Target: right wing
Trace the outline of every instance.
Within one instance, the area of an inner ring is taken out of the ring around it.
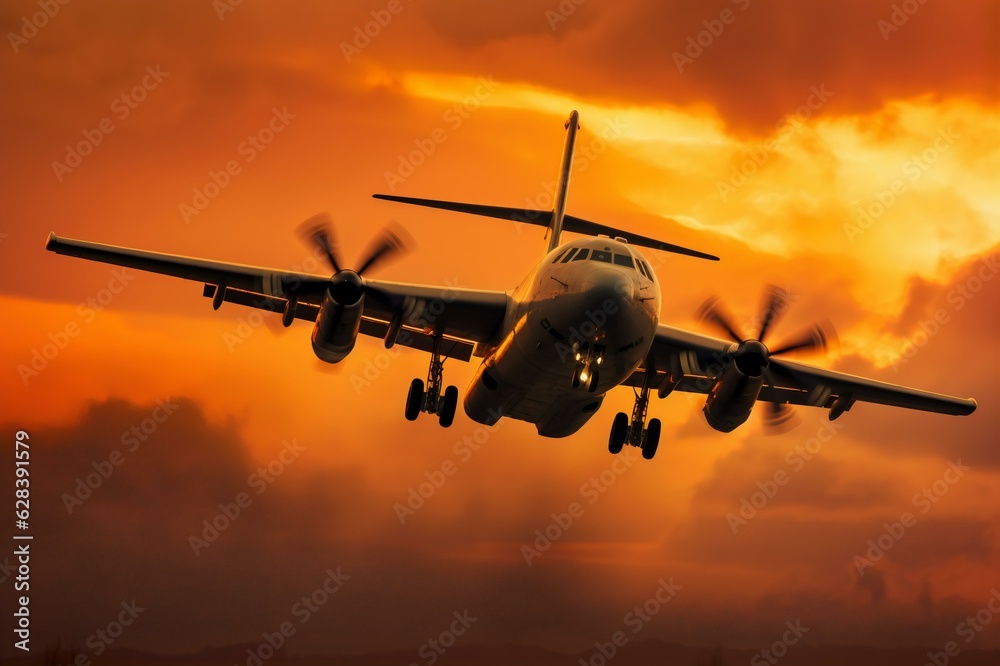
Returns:
[[[856,402],[867,402],[931,412],[955,415],[969,415],[977,406],[975,399],[954,397],[866,378],[772,357],[758,401],[831,408],[840,400],[846,411]],[[650,385],[654,390],[672,379],[677,381],[674,390],[707,394],[712,388],[718,375],[730,359],[734,343],[660,324],[658,328],[647,361],[623,383],[630,386],[642,386],[648,366],[652,365],[654,372]]]

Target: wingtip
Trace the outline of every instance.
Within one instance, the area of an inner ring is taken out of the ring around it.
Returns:
[[[46,241],[45,248],[47,250],[51,250],[51,247],[54,242],[57,241],[57,237],[53,231],[50,231]]]

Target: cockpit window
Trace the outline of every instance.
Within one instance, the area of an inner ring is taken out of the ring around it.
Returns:
[[[588,253],[588,249],[584,248],[585,249],[581,249],[574,259],[574,261],[578,261],[587,259]]]
[[[628,255],[614,254],[613,260],[616,265],[627,266],[631,268],[634,268],[632,257]]]
[[[555,257],[551,263],[557,263],[568,251],[569,253],[569,249],[565,250]]]
[[[650,280],[653,280],[653,274],[648,264],[644,261],[640,260],[640,262],[644,269],[647,276]]]
[[[607,263],[612,263],[612,254],[608,251],[594,250],[592,253],[591,259],[595,261],[599,261]]]
[[[567,263],[573,256],[576,252],[576,248],[574,248],[569,250],[567,255],[563,258],[561,263]]]

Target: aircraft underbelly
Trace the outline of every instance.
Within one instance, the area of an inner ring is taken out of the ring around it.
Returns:
[[[574,354],[566,339],[556,339],[549,331],[555,324],[547,318],[544,324],[534,316],[527,316],[491,356],[485,360],[474,377],[465,397],[464,405],[467,415],[475,421],[492,424],[501,416],[534,423],[541,436],[562,437],[574,433],[588,421],[599,408],[607,391],[628,377],[642,359],[644,345],[619,352],[617,339],[606,349],[600,368],[600,379],[594,391],[588,391],[586,386],[572,387],[572,378],[577,365]]]

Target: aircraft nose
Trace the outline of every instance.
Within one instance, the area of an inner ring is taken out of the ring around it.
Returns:
[[[588,301],[598,305],[604,305],[607,300],[611,302],[606,304],[620,307],[634,298],[634,284],[626,275],[618,271],[604,269],[592,271],[584,280],[584,288]]]
[[[587,310],[586,314],[592,321],[596,316],[601,322],[600,328],[606,333],[613,336],[624,335],[636,326],[641,314],[634,301],[634,282],[622,273],[612,270],[595,271],[587,277],[583,292],[583,302]]]

